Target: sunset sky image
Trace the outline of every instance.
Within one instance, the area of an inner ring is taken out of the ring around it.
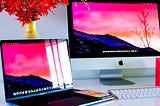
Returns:
[[[8,75],[20,77],[21,76],[26,76],[33,75],[38,76],[45,79],[50,80],[51,80],[50,73],[50,71],[48,63],[46,54],[45,45],[44,43],[37,43],[37,45],[35,44],[19,44],[6,44],[2,45],[4,54],[3,59],[4,57],[4,61],[5,74]],[[11,63],[9,64],[5,64],[6,63]]]
[[[113,3],[94,3],[90,2],[86,4],[78,2],[74,2],[72,5],[73,25],[74,29],[78,31],[84,32],[89,34],[102,35],[108,34],[114,36],[115,36],[132,44],[138,47],[139,47],[143,48],[144,46],[141,41],[139,36],[135,33],[136,29],[141,30],[143,29],[139,27],[139,23],[140,23],[139,17],[141,17],[143,11],[147,13],[149,10],[149,14],[146,19],[149,24],[150,27],[154,29],[153,32],[152,36],[150,40],[150,47],[156,50],[160,51],[160,40],[159,25],[158,12],[158,8],[157,4],[147,4],[141,3],[137,4]]]

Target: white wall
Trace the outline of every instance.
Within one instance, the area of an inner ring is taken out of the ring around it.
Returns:
[[[36,23],[38,34],[39,34],[39,38],[68,38],[68,31],[67,14],[67,6],[60,4],[56,9],[54,13],[50,13],[47,17],[42,17],[40,21],[39,19]],[[22,27],[19,21],[14,18],[17,18],[13,16],[9,16],[6,12],[2,12],[1,14],[0,12],[0,39],[24,39],[24,33],[25,27]],[[3,80],[2,75],[2,66],[0,61],[0,81],[2,81]]]

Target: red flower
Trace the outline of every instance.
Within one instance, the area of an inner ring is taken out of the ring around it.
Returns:
[[[60,2],[67,5],[68,4],[68,0],[0,0],[0,11],[1,13],[4,9],[4,11],[8,12],[9,15],[13,15],[17,16],[17,20],[19,20],[22,24],[22,26],[26,24],[31,22],[32,21],[39,20],[41,16],[47,16],[49,12],[53,12],[54,10],[57,6],[59,2]]]

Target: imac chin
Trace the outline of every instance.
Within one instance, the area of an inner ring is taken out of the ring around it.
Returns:
[[[92,78],[99,78],[101,83],[105,85],[130,85],[134,84],[134,83],[128,80],[126,80],[127,78],[138,77],[151,77],[155,76],[155,60],[157,56],[152,56],[154,57],[126,57],[108,58],[80,58],[82,59],[77,58],[71,59],[71,64],[74,77],[76,76],[77,79]],[[87,73],[85,72],[89,72],[89,74]]]

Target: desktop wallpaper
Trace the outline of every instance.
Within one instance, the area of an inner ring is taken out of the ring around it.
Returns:
[[[65,89],[72,89],[73,86],[71,73],[70,64],[68,52],[67,41],[66,39],[48,39],[44,40],[31,40],[19,41],[11,42],[7,41],[2,43],[2,47],[3,65],[4,73],[5,89],[6,97],[9,98],[20,96],[31,95],[44,92],[46,93],[55,92],[60,92]]]
[[[71,46],[72,49],[75,49],[72,51],[77,51],[72,55],[77,55],[81,56],[87,54],[91,52],[96,52],[96,50],[93,50],[93,47],[97,48],[97,49],[105,47],[96,54],[100,54],[100,52],[138,52],[144,50],[156,52],[160,52],[160,41],[159,26],[158,9],[158,5],[149,3],[148,4],[142,3],[137,4],[117,3],[99,3],[89,2],[85,4],[85,3],[74,2],[72,5],[73,30],[73,35],[70,37],[74,43]],[[102,46],[96,47],[97,44]],[[75,43],[76,47],[73,47],[73,46]],[[120,51],[123,50],[125,51]]]
[[[57,88],[53,88],[54,86],[53,87],[54,82],[52,81],[51,80],[51,73],[49,68],[47,55],[46,52],[46,47],[45,43],[33,43],[35,44],[29,43],[6,43],[2,45],[3,52],[4,68],[6,95],[7,98],[15,97],[20,96],[41,92],[59,89],[57,86]]]
[[[5,75],[9,75],[17,77],[23,76],[27,76],[31,75],[38,76],[50,81],[50,70],[48,65],[48,61],[47,57],[44,43],[40,43],[38,44],[15,44],[11,45],[9,44],[2,46],[4,47],[3,52],[4,52],[3,56],[5,63],[10,63],[8,64],[4,64],[5,71]]]

